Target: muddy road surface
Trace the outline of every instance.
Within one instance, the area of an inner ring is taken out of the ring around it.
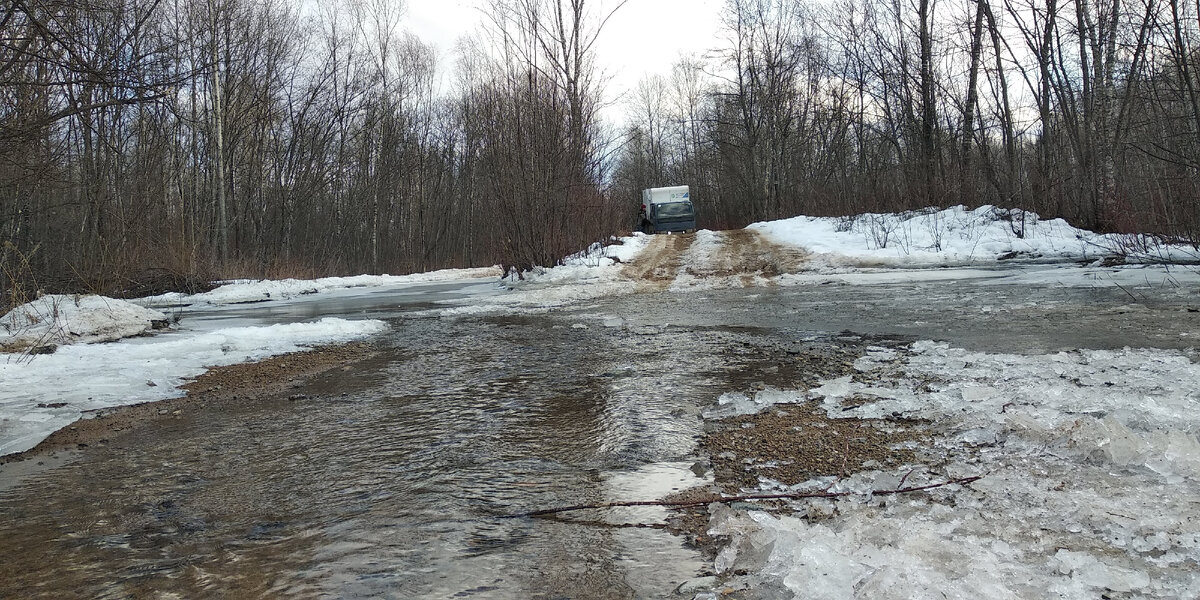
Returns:
[[[655,236],[641,254],[623,270],[623,277],[645,284],[643,290],[665,289],[682,279],[723,279],[728,284],[747,286],[769,283],[769,279],[785,273],[799,273],[806,267],[808,255],[802,250],[777,244],[755,231],[746,229],[720,232],[703,231],[699,233],[663,235]]]

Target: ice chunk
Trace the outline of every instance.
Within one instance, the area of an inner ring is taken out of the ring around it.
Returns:
[[[1061,574],[1070,576],[1073,583],[1098,591],[1131,592],[1141,590],[1150,584],[1149,574],[1139,570],[1126,568],[1116,565],[1102,563],[1093,555],[1080,552],[1075,552],[1063,549],[1058,551],[1054,558],[1057,570]]]
[[[753,398],[741,392],[728,392],[723,394],[718,398],[716,406],[708,408],[702,413],[705,419],[719,419],[745,415],[756,414],[776,404],[803,401],[804,397],[796,392],[768,389],[756,392]]]
[[[851,394],[854,387],[851,375],[825,381],[821,386],[810,389],[810,395],[814,397],[823,396],[827,398],[840,398]]]
[[[801,402],[805,400],[804,396],[794,391],[790,391],[771,389],[765,389],[755,393],[754,403],[766,406]]]
[[[609,328],[613,328],[622,327],[625,323],[624,319],[620,317],[614,316],[605,316],[602,322],[603,326]]]
[[[997,444],[998,439],[998,431],[988,428],[976,428],[966,431],[959,435],[959,440],[968,445],[973,446],[985,446]]]
[[[1070,438],[1072,446],[1086,457],[1092,460],[1107,462],[1119,466],[1144,466],[1165,476],[1179,476],[1200,479],[1200,441],[1193,435],[1174,429],[1139,432],[1127,426],[1112,415],[1099,420],[1085,417],[1078,419],[1072,429]]]
[[[999,392],[994,387],[983,385],[965,385],[961,390],[961,394],[964,401],[970,403],[978,403],[990,400],[996,396]]]

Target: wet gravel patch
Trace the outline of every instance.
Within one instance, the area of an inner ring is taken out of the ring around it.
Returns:
[[[885,470],[937,461],[938,452],[933,449],[933,424],[902,418],[871,419],[855,417],[854,408],[874,400],[846,398],[839,404],[845,416],[829,413],[819,396],[801,402],[773,405],[756,414],[707,419],[699,445],[704,458],[696,470],[711,471],[714,482],[663,498],[671,502],[701,501],[715,496],[734,497],[790,487],[815,479],[843,478],[865,470]],[[783,345],[739,343],[726,351],[730,358],[746,365],[730,379],[749,396],[764,390],[789,390],[801,395],[829,380],[849,376],[855,381],[887,386],[887,380],[906,377],[902,370],[907,342],[897,338],[860,335],[844,332]],[[667,528],[712,559],[729,540],[708,533],[712,504],[673,509]],[[865,373],[854,368],[855,360],[883,347],[897,352],[892,363]],[[796,514],[798,504],[784,500],[754,501],[756,509]]]
[[[802,404],[781,405],[762,413],[725,419],[703,438],[702,445],[710,456],[718,485],[727,493],[756,489],[765,478],[789,487],[816,478],[831,476],[843,477],[865,469],[885,469],[913,463],[919,460],[913,447],[928,441],[928,433],[881,419],[831,419],[817,402],[807,402]]]

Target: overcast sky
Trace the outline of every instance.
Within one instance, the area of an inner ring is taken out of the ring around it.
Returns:
[[[668,74],[672,66],[682,54],[702,53],[718,45],[719,13],[724,0],[630,0],[609,21],[598,42],[597,55],[599,66],[612,77],[606,93],[612,99],[633,86],[647,73]],[[444,67],[452,63],[454,43],[461,36],[473,35],[484,17],[479,9],[486,0],[408,0],[406,26],[426,42],[435,44],[439,49]],[[606,12],[620,0],[600,0]]]

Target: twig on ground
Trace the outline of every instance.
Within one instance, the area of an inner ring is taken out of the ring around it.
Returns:
[[[1135,302],[1139,302],[1138,298],[1126,288],[1118,283],[1113,279],[1113,284],[1123,291],[1132,298]]]
[[[847,461],[849,456],[849,437],[845,437],[844,442],[843,459],[840,471],[839,472],[839,478],[844,477],[846,472]]]
[[[807,492],[745,495],[739,496],[712,496],[704,499],[672,501],[667,500],[653,501],[635,501],[577,505],[539,510],[515,514],[503,515],[499,518],[518,518],[542,516],[583,510],[628,507],[653,506],[680,508],[726,502],[742,502],[760,500],[791,500],[817,498],[835,498],[861,495],[855,492]],[[872,490],[866,494],[870,496],[885,496],[922,491],[952,485],[964,485],[980,480],[982,475],[948,480],[943,482],[913,487],[900,487],[888,490]]]

